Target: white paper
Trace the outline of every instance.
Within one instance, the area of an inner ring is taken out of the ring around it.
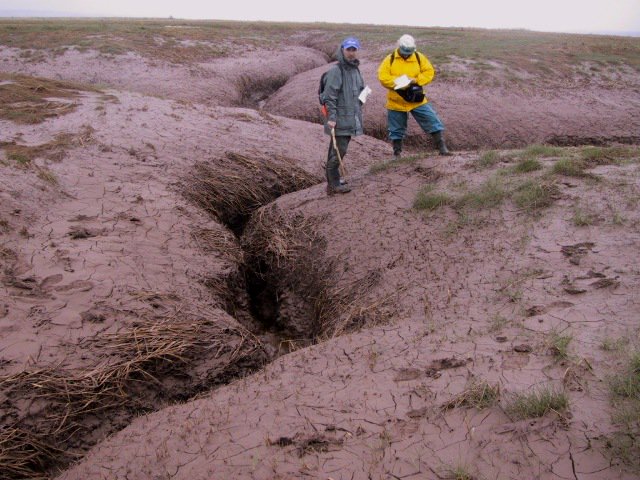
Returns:
[[[361,92],[358,98],[363,105],[366,102],[367,98],[372,91],[370,87],[369,86],[365,86],[363,90]]]
[[[394,81],[395,86],[394,89],[395,90],[401,89],[407,87],[411,82],[410,78],[405,74],[396,78]]]

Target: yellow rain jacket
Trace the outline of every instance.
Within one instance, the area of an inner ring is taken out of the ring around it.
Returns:
[[[422,86],[426,85],[432,81],[436,72],[426,56],[417,51],[405,60],[400,55],[397,48],[392,54],[390,54],[383,60],[378,69],[378,79],[383,86],[388,89],[386,108],[390,110],[407,112],[415,108],[428,102],[426,97],[421,103],[411,103],[404,100],[394,89],[394,80],[404,74],[411,78],[415,78],[418,85]],[[418,63],[416,55],[420,55],[420,63]],[[392,56],[394,56],[393,64],[391,61]]]

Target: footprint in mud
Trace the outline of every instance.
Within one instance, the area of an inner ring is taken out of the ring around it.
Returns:
[[[71,293],[88,291],[92,289],[94,285],[92,282],[85,280],[77,280],[68,284],[55,287],[55,292],[67,292]]]
[[[67,234],[72,240],[79,239],[84,239],[94,237],[99,235],[100,233],[99,231],[79,226],[73,226]]]
[[[596,243],[590,242],[583,242],[572,245],[561,246],[561,251],[569,260],[569,262],[575,265],[579,265],[581,260],[588,252],[592,250]]]
[[[51,286],[61,282],[63,279],[63,275],[61,274],[55,274],[49,276],[42,280],[40,284],[40,288],[45,291]]]
[[[561,309],[568,308],[574,306],[574,303],[566,301],[556,301],[546,305],[534,305],[526,309],[526,313],[528,317],[531,317],[541,315],[555,309]]]

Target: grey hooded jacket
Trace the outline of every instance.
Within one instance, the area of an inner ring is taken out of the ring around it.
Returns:
[[[337,136],[355,136],[363,134],[362,105],[358,97],[364,87],[364,82],[358,67],[359,59],[349,62],[345,59],[341,47],[337,53],[338,63],[329,70],[326,77],[326,83],[320,98],[321,102],[326,105],[328,113],[324,128],[326,134],[330,135],[331,131],[327,125],[326,121],[336,121],[335,132]]]

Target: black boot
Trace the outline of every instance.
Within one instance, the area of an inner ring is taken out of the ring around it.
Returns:
[[[435,145],[438,150],[440,155],[449,156],[453,154],[448,150],[445,141],[442,135],[443,131],[439,131],[431,134],[434,141]]]
[[[341,194],[347,193],[351,191],[351,189],[346,183],[342,183],[339,172],[338,167],[331,168],[330,166],[326,168],[327,186],[327,194],[330,196],[336,194],[336,193]]]
[[[393,141],[392,139],[394,160],[396,160],[400,159],[402,150],[402,139],[394,139]]]

